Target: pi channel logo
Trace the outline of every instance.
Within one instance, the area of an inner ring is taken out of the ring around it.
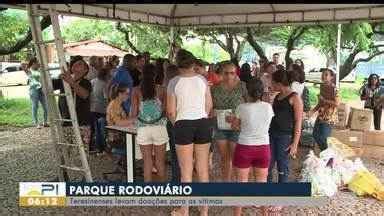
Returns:
[[[20,182],[19,185],[19,196],[22,197],[65,197],[66,195],[66,186],[64,182]]]

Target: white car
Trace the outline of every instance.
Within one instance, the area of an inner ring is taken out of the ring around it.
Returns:
[[[20,66],[9,66],[4,69],[5,70],[0,71],[0,85],[4,86],[15,85],[27,85],[28,83],[28,77],[24,70],[22,70]]]
[[[0,86],[24,85],[28,85],[28,77],[24,70],[21,69],[21,66],[9,66],[4,69],[5,70],[0,71]],[[50,69],[51,78],[56,80],[59,76],[61,72],[60,68],[55,65],[51,65],[53,66],[50,66],[51,71]]]

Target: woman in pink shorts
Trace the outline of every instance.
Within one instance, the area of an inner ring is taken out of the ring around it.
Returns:
[[[237,177],[237,182],[248,182],[249,171],[252,167],[254,170],[256,182],[267,182],[268,170],[270,159],[269,134],[268,132],[270,123],[274,115],[272,107],[269,103],[262,101],[264,89],[262,81],[254,78],[247,83],[248,97],[248,103],[241,104],[236,110],[236,116],[227,117],[227,121],[232,123],[232,128],[240,131],[238,142],[235,148],[233,163]],[[241,215],[241,207],[235,207],[234,211],[234,215],[239,216]]]

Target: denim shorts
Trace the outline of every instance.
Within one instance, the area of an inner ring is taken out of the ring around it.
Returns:
[[[238,143],[239,132],[238,131],[228,130],[220,130],[216,129],[214,132],[214,140],[227,140]]]

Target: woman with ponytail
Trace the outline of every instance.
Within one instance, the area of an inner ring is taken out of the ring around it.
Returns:
[[[155,84],[156,68],[153,64],[144,65],[142,80],[139,86],[133,89],[131,116],[137,119],[137,142],[139,145],[143,156],[144,166],[144,182],[152,182],[152,171],[154,166],[156,167],[158,176],[160,181],[165,181],[166,177],[165,161],[166,145],[169,139],[166,126],[167,124],[167,119],[165,115],[165,97],[163,88]],[[151,156],[154,151],[154,157]]]

